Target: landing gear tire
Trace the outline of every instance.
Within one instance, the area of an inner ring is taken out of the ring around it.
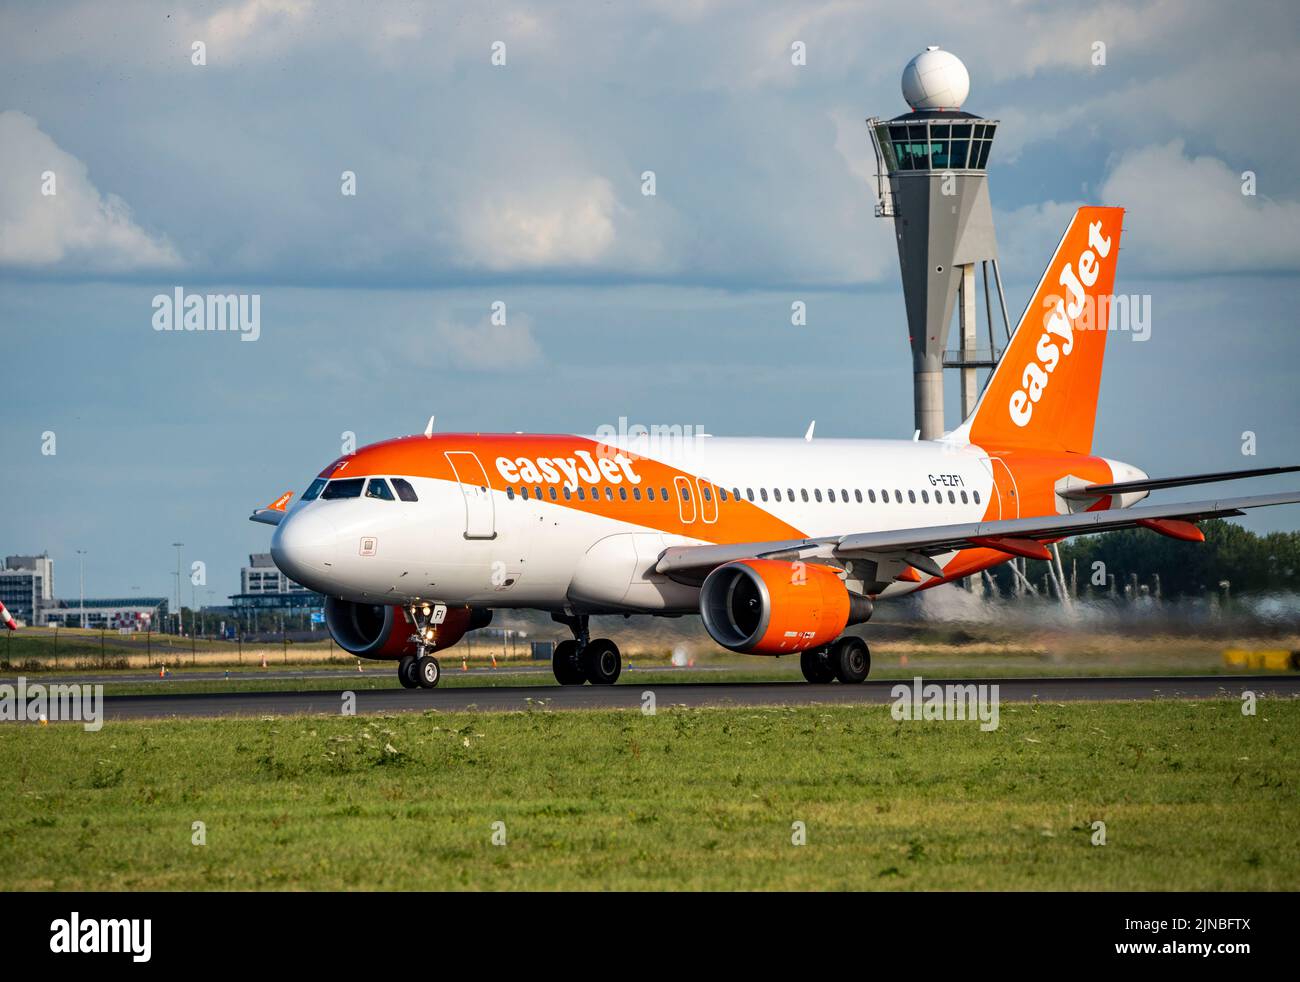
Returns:
[[[553,651],[552,665],[554,674],[558,683],[562,685],[581,685],[586,679],[580,658],[580,650],[577,640],[565,640],[556,645]]]
[[[590,642],[582,652],[582,666],[585,677],[594,685],[613,685],[617,680],[621,671],[621,659],[618,647],[609,639],[597,639]]]
[[[419,681],[416,674],[416,658],[412,656],[405,656],[399,662],[397,675],[403,688],[412,689],[419,687]]]
[[[441,673],[439,661],[431,656],[422,656],[416,659],[415,673],[420,687],[428,689],[435,688],[439,682]]]
[[[829,684],[836,678],[835,672],[829,661],[828,648],[824,646],[818,648],[810,649],[801,653],[800,664],[805,679],[811,684]]]
[[[855,684],[864,682],[869,673],[871,665],[869,649],[863,639],[853,636],[846,636],[833,643],[829,650],[829,663],[839,681],[845,684]]]

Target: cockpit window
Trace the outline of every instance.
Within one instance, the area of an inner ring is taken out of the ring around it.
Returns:
[[[328,500],[360,497],[365,480],[361,478],[331,480],[320,496],[322,500]]]
[[[402,501],[412,502],[419,501],[416,493],[412,486],[407,480],[400,478],[393,478],[392,483],[393,487],[396,491],[397,495]]]
[[[304,494],[301,500],[306,502],[315,500],[320,494],[322,490],[326,485],[326,479],[319,478],[314,480]]]
[[[370,478],[365,493],[365,497],[391,501],[395,499],[385,480],[381,478]]]

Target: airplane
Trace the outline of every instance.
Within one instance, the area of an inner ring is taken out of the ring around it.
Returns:
[[[560,685],[615,683],[622,661],[614,640],[590,637],[589,617],[608,614],[699,615],[712,639],[728,650],[766,656],[798,655],[808,683],[861,683],[872,667],[867,642],[845,629],[870,620],[875,603],[961,579],[1017,557],[1049,559],[1048,545],[1073,535],[1140,527],[1184,541],[1204,540],[1197,521],[1300,500],[1300,492],[1139,505],[1154,490],[1300,470],[1279,467],[1153,479],[1133,465],[1092,453],[1093,432],[1124,209],[1082,207],[1074,214],[972,414],[957,429],[934,441],[689,436],[674,441],[638,431],[617,437],[459,433],[414,435],[368,445],[329,463],[294,504],[289,491],[250,519],[274,525],[270,554],[292,580],[324,595],[327,627],[336,643],[354,656],[396,660],[402,686],[435,688],[442,672],[435,654],[490,623],[493,609],[542,609],[573,634],[554,648],[552,669]]]

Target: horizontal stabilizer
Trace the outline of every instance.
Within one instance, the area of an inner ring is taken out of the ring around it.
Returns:
[[[1113,495],[1227,481],[1300,471],[1300,466],[1285,466],[1231,471],[1163,478],[1152,478],[1107,484],[1097,484],[1070,488],[1057,492],[1061,497],[1069,499],[1084,499]]]

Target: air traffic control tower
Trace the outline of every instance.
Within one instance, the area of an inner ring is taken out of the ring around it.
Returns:
[[[978,369],[994,367],[1000,354],[995,341],[990,266],[1004,335],[1010,337],[985,170],[998,123],[960,110],[971,85],[966,68],[955,55],[931,46],[910,61],[902,74],[902,92],[912,111],[890,120],[868,119],[877,158],[877,217],[893,218],[913,357],[915,424],[921,439],[936,439],[944,434],[944,368],[960,371],[962,420],[972,412],[979,392]],[[984,318],[988,331],[988,348],[978,348],[977,264],[982,274]],[[958,312],[959,348],[946,351],[955,306]]]

